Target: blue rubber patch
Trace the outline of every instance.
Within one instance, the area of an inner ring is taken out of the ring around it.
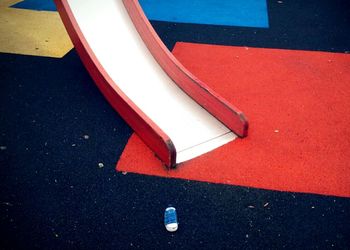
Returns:
[[[143,8],[146,15],[150,20],[187,23],[221,25],[236,26],[269,28],[267,5],[266,0],[197,0],[138,0]]]
[[[26,9],[42,11],[56,11],[56,7],[53,1],[54,0],[25,0],[23,1],[18,3],[11,6],[11,7],[15,8]]]

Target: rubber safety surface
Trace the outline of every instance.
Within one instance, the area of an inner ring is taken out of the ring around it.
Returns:
[[[252,126],[248,138],[229,144],[231,157],[223,148],[199,159],[194,165],[183,165],[169,175],[142,144],[104,98],[84,68],[75,50],[64,49],[68,36],[56,31],[64,29],[56,12],[9,8],[19,1],[3,0],[0,4],[0,145],[0,249],[191,249],[350,249],[350,207],[349,190],[346,186],[349,164],[347,147],[348,129],[344,125],[348,118],[348,91],[350,36],[350,9],[348,0],[319,0],[315,1],[291,0],[267,0],[269,28],[210,25],[162,21],[151,21],[170,51],[176,45],[174,52],[188,68],[219,91],[229,86],[233,91],[222,93],[246,112]],[[176,207],[180,224],[176,234],[168,234],[163,225],[163,210],[170,204]],[[18,55],[23,54],[52,56],[43,52],[46,45],[51,45],[56,57]],[[220,163],[206,164],[210,156],[218,157]],[[145,174],[134,174],[128,171],[142,172],[136,162],[144,167]],[[115,166],[123,153],[117,169],[125,171],[115,171]],[[196,180],[210,179],[219,184]],[[243,91],[250,100],[239,94],[238,90]],[[197,65],[193,63],[195,59],[203,60]],[[284,192],[279,190],[298,190],[298,192]],[[51,24],[52,14],[57,20]],[[144,163],[138,154],[144,154]],[[221,171],[219,164],[227,167]],[[193,173],[192,168],[202,171]],[[132,148],[135,161],[131,159]],[[217,174],[208,177],[215,170]]]
[[[229,0],[221,0],[219,5],[216,1],[210,0],[193,0],[189,1],[183,0],[170,0],[166,1],[158,0],[139,0],[148,18],[152,20],[185,23],[206,24],[218,25],[239,26],[267,28],[269,26],[268,19],[267,5],[266,0],[237,0],[233,1]]]
[[[215,151],[178,166],[176,171],[167,171],[142,142],[135,135],[131,138],[117,166],[118,170],[140,173],[255,187],[268,189],[345,196],[350,197],[350,170],[348,166],[350,159],[350,130],[348,125],[350,121],[350,114],[347,110],[350,106],[350,54],[317,52],[206,45],[179,43],[175,46],[174,53],[187,68],[220,94],[246,112],[250,120],[250,133],[247,139],[235,141]]]
[[[9,53],[60,58],[73,48],[73,46],[63,25],[58,13],[51,11],[43,11],[51,8],[53,4],[52,1],[28,1],[8,0],[0,1],[0,52],[5,53]]]

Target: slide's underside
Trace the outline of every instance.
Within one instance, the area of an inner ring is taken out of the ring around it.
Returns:
[[[195,157],[212,150],[233,140],[238,136],[243,137],[247,135],[247,122],[242,113],[211,90],[203,83],[190,74],[172,55],[162,43],[154,31],[143,13],[139,3],[135,0],[56,0],[56,4],[70,36],[85,66],[98,86],[110,103],[143,140],[167,166],[172,166]]]

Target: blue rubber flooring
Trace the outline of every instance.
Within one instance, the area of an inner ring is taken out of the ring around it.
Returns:
[[[10,7],[17,8],[26,9],[42,11],[56,11],[56,7],[53,1],[54,0],[25,0],[14,5]]]
[[[267,7],[266,0],[223,0],[219,1],[211,0],[194,0],[190,1],[184,0],[170,0],[166,1],[158,0],[140,0],[140,3],[144,10],[147,16],[150,20],[163,21],[182,23],[206,24],[217,25],[237,26],[266,28],[269,27]]]

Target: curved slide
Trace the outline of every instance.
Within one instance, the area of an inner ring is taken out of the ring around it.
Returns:
[[[172,167],[179,163],[189,160],[223,145],[233,140],[238,136],[244,138],[247,134],[248,124],[243,114],[233,106],[211,90],[183,67],[167,49],[155,32],[144,14],[137,0],[55,0],[59,12],[68,32],[81,59],[88,71],[103,94],[114,108],[142,139],[168,167]]]

